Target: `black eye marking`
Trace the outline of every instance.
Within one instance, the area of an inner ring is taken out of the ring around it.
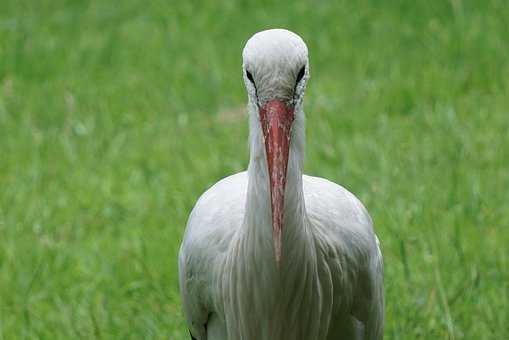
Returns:
[[[246,72],[246,76],[250,81],[253,85],[255,90],[255,96],[258,97],[257,90],[257,88],[253,77],[251,73],[246,69],[245,72]],[[257,104],[258,106],[258,101]]]
[[[302,79],[305,73],[305,66],[303,66],[300,70],[297,76],[296,83],[299,83]]]
[[[251,81],[254,86],[255,84],[254,79],[252,75],[249,71],[246,70],[246,74],[247,78]]]

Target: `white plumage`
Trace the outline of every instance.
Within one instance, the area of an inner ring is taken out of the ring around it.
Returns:
[[[201,196],[190,215],[179,257],[180,285],[183,305],[191,336],[197,340],[330,340],[352,339],[378,340],[383,338],[383,318],[384,310],[382,257],[369,215],[358,199],[344,188],[324,179],[302,175],[305,138],[302,101],[309,74],[307,48],[301,38],[289,31],[278,29],[257,33],[247,43],[243,53],[244,79],[249,97],[250,159],[248,170],[221,180]]]

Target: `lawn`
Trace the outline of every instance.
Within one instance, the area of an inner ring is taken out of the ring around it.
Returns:
[[[199,195],[217,180],[247,167],[246,95],[241,78],[241,50],[252,33],[269,27],[285,27],[301,34],[310,48],[311,76],[306,99],[307,127],[306,172],[341,183],[363,200],[374,220],[385,258],[386,339],[509,339],[509,7],[504,0],[398,1],[277,2],[217,1],[155,1],[1,0],[0,5],[0,339],[188,339],[179,301],[176,257],[189,212]]]

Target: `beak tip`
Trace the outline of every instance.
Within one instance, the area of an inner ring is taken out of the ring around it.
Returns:
[[[280,251],[276,250],[275,258],[277,267],[279,268],[281,261],[281,254],[280,250],[278,250]]]
[[[282,256],[281,237],[281,232],[282,231],[278,230],[274,233],[273,237],[274,245],[274,253],[276,264],[276,265],[279,269],[280,265]]]

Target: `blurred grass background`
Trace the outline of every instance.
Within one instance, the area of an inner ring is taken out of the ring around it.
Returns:
[[[509,7],[504,0],[398,1],[339,1],[332,3],[305,1],[154,1],[2,0],[0,4],[0,339],[72,339],[79,338],[188,339],[179,304],[176,257],[187,217],[197,197],[216,180],[247,167],[247,123],[244,111],[246,97],[241,78],[241,49],[252,33],[266,28],[284,27],[299,33],[309,45],[312,75],[306,101],[308,143],[305,172],[339,182],[358,195],[370,211],[383,246],[386,266],[386,339],[509,339]]]

